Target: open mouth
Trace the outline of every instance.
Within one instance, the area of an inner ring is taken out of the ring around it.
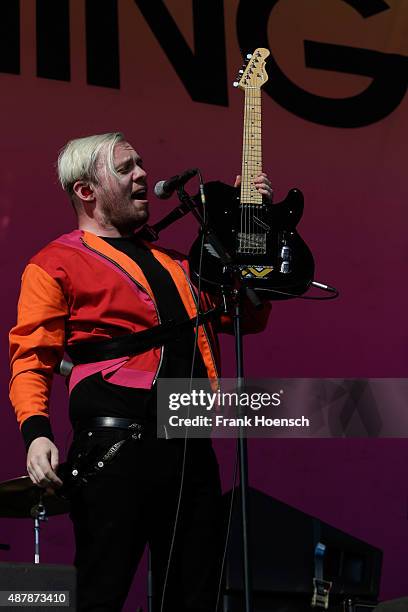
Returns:
[[[143,189],[136,191],[131,194],[131,198],[135,200],[145,200],[147,197],[147,189]]]

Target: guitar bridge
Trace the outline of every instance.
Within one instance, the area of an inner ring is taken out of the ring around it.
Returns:
[[[266,233],[247,233],[239,232],[237,235],[238,245],[237,252],[243,254],[266,254]]]

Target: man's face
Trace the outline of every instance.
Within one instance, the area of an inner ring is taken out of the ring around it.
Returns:
[[[113,153],[113,161],[117,176],[113,175],[108,166],[107,161],[102,153],[97,172],[99,183],[94,188],[97,204],[100,212],[106,225],[111,225],[120,231],[121,235],[127,235],[131,234],[148,220],[149,213],[148,209],[146,173],[142,166],[142,160],[130,144],[126,142],[120,142],[115,145]]]

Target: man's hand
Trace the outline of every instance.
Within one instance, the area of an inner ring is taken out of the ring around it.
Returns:
[[[27,458],[27,471],[33,483],[41,487],[48,488],[46,487],[59,488],[63,484],[56,474],[59,461],[59,455],[58,450],[51,440],[45,437],[40,437],[33,440],[29,447]]]
[[[268,199],[272,202],[273,196],[273,190],[269,179],[266,173],[262,172],[256,176],[254,180],[254,184],[257,190]],[[241,184],[241,175],[237,175],[235,182],[234,187],[239,187]]]

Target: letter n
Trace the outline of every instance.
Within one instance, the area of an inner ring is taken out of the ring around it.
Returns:
[[[1,3],[0,16],[0,72],[12,74],[20,74],[20,4],[19,0],[8,0]]]
[[[66,81],[70,81],[70,27],[69,0],[37,0],[36,5],[37,61],[37,76],[45,78]]]
[[[86,30],[87,52],[87,80],[88,84],[104,87],[119,88],[120,84],[119,41],[118,6],[117,0],[86,0]]]
[[[173,18],[167,9],[162,0],[134,0],[183,84],[194,101],[224,106],[228,105],[226,57],[223,0],[193,0],[195,54],[193,53],[183,37]]]

